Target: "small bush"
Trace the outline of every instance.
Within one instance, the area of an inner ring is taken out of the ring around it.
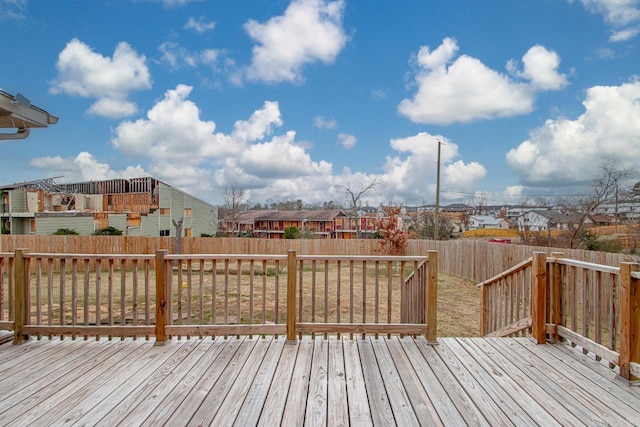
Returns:
[[[104,228],[97,230],[93,233],[93,235],[102,236],[107,235],[118,236],[123,234],[122,230],[120,230],[112,226],[109,226]]]
[[[291,227],[286,227],[284,230],[284,239],[297,239],[301,238],[301,232],[298,228],[294,226],[289,226]]]
[[[73,229],[61,228],[52,234],[55,235],[79,235],[79,233],[75,230]]]

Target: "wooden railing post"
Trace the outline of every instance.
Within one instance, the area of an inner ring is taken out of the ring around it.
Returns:
[[[562,325],[563,319],[562,302],[562,278],[560,274],[560,264],[556,263],[551,264],[550,292],[550,296],[549,300],[550,304],[550,323],[554,325]],[[561,252],[552,252],[550,257],[557,258],[561,258],[564,254]],[[551,335],[555,340],[559,339],[557,332]]]
[[[29,249],[16,249],[14,253],[14,284],[15,288],[14,297],[14,337],[13,344],[20,344],[29,339],[29,335],[23,334],[22,331],[23,326],[28,323],[28,318],[29,304],[27,300],[28,294],[28,280],[24,255]]]
[[[633,277],[630,273],[640,271],[640,264],[634,263],[620,263],[620,325],[621,331],[620,346],[619,369],[620,376],[628,380],[637,380],[638,378],[632,375],[630,371],[630,362],[640,363],[640,280]]]
[[[428,251],[428,268],[427,277],[425,283],[426,288],[424,293],[425,297],[425,308],[426,338],[428,343],[434,344],[437,343],[437,296],[438,272],[437,251]]]
[[[532,306],[531,310],[532,320],[532,336],[538,344],[544,344],[546,341],[546,305],[547,283],[547,278],[546,253],[542,252],[534,252],[532,260]]]
[[[167,280],[165,272],[166,272],[165,257],[168,252],[167,250],[157,250],[155,260],[156,288],[156,311],[155,334],[155,345],[164,345],[166,341],[166,335],[165,331],[167,310],[166,291],[166,284]]]
[[[297,263],[295,250],[288,250],[287,269],[287,321],[286,325],[287,335],[287,342],[292,343],[296,342],[296,290],[297,286],[296,277],[296,265]]]
[[[489,319],[489,310],[490,306],[489,299],[489,286],[483,284],[481,287],[482,292],[481,297],[481,302],[480,325],[480,336],[483,337],[490,333],[488,325]]]

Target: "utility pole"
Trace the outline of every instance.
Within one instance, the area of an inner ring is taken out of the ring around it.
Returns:
[[[434,240],[439,240],[439,216],[440,204],[439,200],[440,192],[440,174],[441,152],[441,141],[437,140],[438,145],[437,156],[437,169],[436,192],[436,200],[435,221],[434,236]]]

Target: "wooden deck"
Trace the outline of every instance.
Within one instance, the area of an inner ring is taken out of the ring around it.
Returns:
[[[0,425],[22,426],[59,425],[150,425],[236,425],[240,426],[263,425],[489,425],[640,425],[640,387],[632,387],[620,380],[605,365],[564,344],[535,345],[530,338],[443,338],[434,347],[421,338],[303,339],[294,344],[286,343],[284,337],[242,337],[170,340],[163,346],[154,346],[153,340],[34,340],[18,346],[7,344],[0,346]]]

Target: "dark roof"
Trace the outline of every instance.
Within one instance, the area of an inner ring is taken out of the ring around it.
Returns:
[[[341,216],[347,216],[342,210],[331,210],[327,211],[319,210],[257,210],[242,212],[233,219],[229,216],[224,219],[229,220],[239,223],[252,223],[258,221],[331,221],[335,218]]]

